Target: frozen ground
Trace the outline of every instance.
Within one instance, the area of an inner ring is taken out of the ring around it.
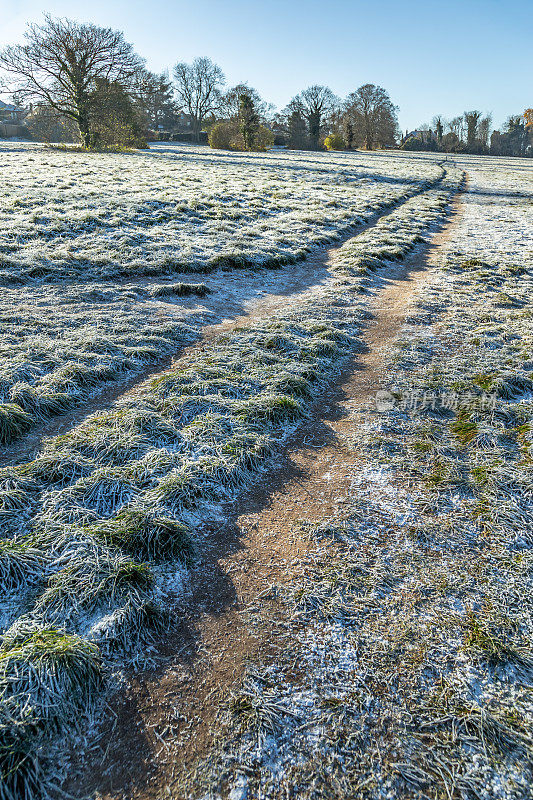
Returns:
[[[503,627],[479,611],[500,601],[493,587],[509,559],[527,567],[530,484],[530,353],[531,186],[526,169],[516,189],[516,161],[464,159],[470,177],[461,220],[437,252],[441,261],[394,347],[380,354],[383,388],[391,392],[392,408],[379,413],[357,408],[344,443],[366,461],[350,474],[350,490],[342,517],[307,527],[316,570],[287,587],[281,601],[299,620],[291,647],[305,667],[299,684],[286,674],[283,659],[248,681],[229,709],[226,750],[207,759],[217,766],[218,778],[200,765],[198,786],[217,792],[219,777],[232,796],[286,797],[286,788],[306,786],[309,797],[348,796],[354,785],[374,797],[424,796],[426,782],[443,796],[520,797],[529,777],[523,755],[529,749],[527,570],[513,583],[515,616]],[[288,227],[308,243],[325,233],[310,186],[339,186],[339,204],[348,199],[345,176],[360,171],[350,209],[342,208],[328,237],[355,223],[355,202],[364,204],[357,217],[398,201],[390,213],[331,253],[330,270],[318,269],[316,286],[303,266],[291,297],[289,269],[259,274],[282,299],[246,319],[252,295],[262,290],[250,273],[201,276],[207,287],[225,294],[229,315],[243,318],[114,404],[63,435],[46,441],[36,459],[2,470],[0,576],[4,584],[0,678],[5,798],[39,792],[45,784],[35,768],[44,763],[48,782],[55,775],[46,758],[51,734],[96,708],[105,682],[116,678],[125,663],[136,669],[153,662],[147,636],[165,637],[193,565],[208,544],[202,536],[206,519],[220,517],[220,506],[255,484],[289,433],[309,424],[314,402],[365,343],[362,326],[388,277],[430,237],[461,181],[461,170],[449,164],[443,172],[432,157],[389,155],[292,156],[243,157],[238,171],[232,156],[166,147],[142,157],[153,170],[182,168],[189,152],[194,170],[207,163],[245,192],[253,169],[268,183],[268,170],[280,173],[317,222],[316,231]],[[95,367],[79,355],[90,313],[83,292],[109,293],[104,301],[125,326],[118,336],[101,314],[107,348],[120,360],[133,334],[140,352],[161,306],[162,344],[152,354],[168,352],[176,329],[186,342],[207,320],[218,321],[224,309],[209,306],[210,294],[194,300],[160,294],[161,278],[114,282],[91,267],[81,280],[54,283],[65,275],[63,262],[51,281],[25,274],[25,237],[21,239],[19,271],[36,286],[20,313],[31,316],[33,297],[51,298],[49,354],[70,314],[61,287],[74,292],[74,335],[56,364],[33,378],[35,385],[55,377],[71,347],[77,347],[75,366]],[[478,705],[480,680],[500,703],[502,658],[515,669],[511,721],[489,708],[465,706],[465,697],[451,689],[453,756],[440,741],[427,740],[454,779],[420,765],[420,746],[406,734],[405,714],[422,715],[420,703],[432,688],[473,675]],[[408,410],[406,398],[429,391],[465,393],[467,405]],[[514,760],[498,766],[488,744],[509,741]],[[480,593],[464,570],[476,564],[485,588]],[[379,740],[380,762],[359,732],[363,721],[371,742]],[[485,394],[493,392],[502,406],[486,414]],[[327,669],[327,697],[315,692]],[[424,645],[429,630],[437,637],[434,651]],[[38,747],[43,757],[37,764],[25,755]],[[495,643],[497,664],[487,654],[487,641]],[[350,738],[339,738],[339,714]],[[65,154],[46,150],[44,158],[66,158]],[[380,175],[375,187],[360,176]],[[35,157],[35,151],[21,147],[22,158]],[[243,295],[238,276],[251,280]],[[130,162],[137,181],[140,162]],[[406,674],[410,695],[397,674]],[[323,551],[328,536],[335,548]]]
[[[289,294],[328,279],[324,265],[301,262],[312,249],[343,234],[442,179],[443,169],[434,162],[398,161],[387,155],[268,154],[261,156],[214,153],[206,148],[159,144],[146,153],[90,156],[17,143],[0,143],[4,181],[4,201],[0,210],[0,284],[5,285],[0,302],[0,444],[10,444],[31,427],[80,404],[108,384],[143,371],[198,338],[203,326],[246,313],[267,294]],[[184,293],[191,278],[189,272],[202,271],[201,281]]]
[[[335,425],[338,474],[352,461],[349,492],[338,483],[339,504],[336,514],[305,521],[300,543],[299,575],[275,590],[283,599],[275,611],[289,629],[279,648],[287,654],[254,660],[242,684],[223,702],[216,740],[220,745],[196,766],[195,779],[180,774],[174,788],[192,796],[286,798],[504,798],[532,798],[533,686],[531,550],[533,543],[533,307],[533,169],[527,164],[486,159],[463,159],[469,178],[460,216],[432,256],[438,268],[423,286],[394,345],[376,340],[373,345],[383,364],[380,405],[363,403],[345,386],[345,405],[352,424]],[[257,628],[262,614],[252,601],[251,613]],[[308,483],[308,493],[318,494],[319,486]]]
[[[0,213],[0,283],[23,282],[77,277],[84,280],[207,270],[225,266],[271,266],[301,259],[313,246],[337,238],[344,229],[376,210],[442,175],[434,160],[396,159],[392,155],[271,153],[258,155],[222,153],[183,145],[154,145],[149,151],[128,155],[66,153],[31,145],[0,143],[4,196]]]

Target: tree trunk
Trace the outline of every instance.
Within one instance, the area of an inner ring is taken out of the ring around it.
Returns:
[[[365,146],[366,150],[373,150],[374,142],[374,138],[373,134],[372,123],[369,112],[364,112],[364,119],[365,141]]]
[[[352,150],[352,146],[354,137],[353,128],[352,124],[349,121],[346,127],[346,142],[348,149]]]
[[[90,122],[89,113],[86,102],[80,98],[77,103],[78,118],[77,120],[83,145],[85,148],[89,149],[92,145],[92,137],[90,127]]]
[[[311,148],[317,150],[319,145],[321,115],[317,112],[312,112],[309,116],[309,136]]]
[[[92,144],[92,138],[91,133],[89,128],[80,124],[79,127],[83,145],[86,149],[90,149]]]
[[[198,118],[194,118],[193,121],[193,129],[194,137],[197,143],[200,143],[200,136],[202,124],[202,120]]]

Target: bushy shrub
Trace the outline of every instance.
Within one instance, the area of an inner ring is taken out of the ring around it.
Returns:
[[[342,150],[346,149],[346,144],[342,136],[338,134],[331,134],[325,139],[324,144],[328,151],[335,150]]]
[[[401,145],[401,150],[412,151],[418,151],[422,149],[422,144],[421,140],[413,136],[409,136]]]
[[[224,149],[228,150],[243,149],[243,145],[238,147],[238,140],[240,136],[238,125],[236,122],[218,122],[210,130],[208,136],[208,141],[211,148],[218,149]]]
[[[209,132],[208,140],[211,148],[240,151],[246,151],[245,143],[237,120],[216,123]],[[255,133],[254,138],[253,150],[263,151],[273,146],[274,140],[274,134],[269,129],[260,124]]]
[[[401,146],[401,149],[408,151],[429,151],[433,152],[439,150],[437,143],[432,139],[428,141],[423,141],[415,136],[409,136]]]
[[[41,104],[34,107],[24,122],[32,139],[36,141],[49,143],[53,142],[74,143],[79,143],[79,132],[75,121],[61,116],[50,107]]]
[[[264,151],[270,148],[274,145],[274,135],[272,131],[266,127],[262,125],[260,125],[255,135],[254,145],[254,149],[260,151]]]
[[[141,118],[131,98],[123,87],[118,83],[101,79],[97,82],[92,94],[91,126],[92,132],[92,148],[97,149],[115,148],[122,149],[147,147],[146,137]]]

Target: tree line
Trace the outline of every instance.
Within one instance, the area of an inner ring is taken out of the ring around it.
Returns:
[[[454,153],[487,154],[499,156],[511,156],[520,157],[533,156],[533,108],[528,108],[521,114],[510,116],[505,123],[502,130],[492,130],[492,119],[490,114],[484,116],[479,110],[466,111],[461,115],[448,120],[439,115],[433,118],[431,125],[425,124],[415,131],[406,133],[401,142],[402,149],[414,151],[432,151]]]
[[[154,74],[146,69],[144,61],[119,31],[45,15],[43,25],[28,24],[23,44],[9,46],[0,51],[0,70],[5,88],[11,92],[16,103],[30,108],[24,124],[36,140],[78,142],[86,149],[145,146],[149,139],[171,136],[187,137],[194,142],[208,141],[212,147],[239,150],[264,150],[276,143],[295,149],[374,149],[401,146],[407,150],[441,150],[447,152],[475,152],[502,155],[531,155],[533,142],[533,109],[509,119],[504,130],[491,132],[491,118],[473,110],[447,122],[441,117],[400,139],[396,107],[383,87],[365,83],[342,100],[327,86],[312,85],[295,96],[279,113],[246,83],[228,88],[222,69],[208,58],[197,58],[191,63],[178,62],[171,73]]]
[[[172,75],[151,73],[121,32],[46,15],[44,23],[28,25],[23,44],[9,46],[0,51],[0,69],[4,77],[4,88],[10,91],[16,103],[31,108],[24,123],[37,140],[79,142],[87,149],[112,146],[139,147],[162,131],[167,133],[188,126],[192,140],[201,141],[206,136],[213,147],[243,150],[264,150],[276,141],[292,148],[304,149],[394,146],[398,132],[396,109],[385,90],[371,84],[363,85],[342,102],[327,86],[311,86],[295,96],[284,110],[278,113],[252,87],[242,84],[226,89],[223,71],[208,58],[197,58],[190,64],[176,63]]]

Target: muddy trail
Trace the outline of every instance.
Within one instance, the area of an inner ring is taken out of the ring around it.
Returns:
[[[358,459],[357,450],[342,443],[349,437],[353,439],[384,378],[385,353],[399,334],[417,293],[431,280],[441,247],[461,215],[461,199],[457,194],[449,216],[428,246],[417,249],[406,261],[374,276],[368,290],[369,319],[362,331],[363,350],[345,368],[335,385],[315,403],[309,418],[286,441],[274,467],[236,503],[223,508],[223,519],[205,525],[205,545],[200,560],[191,571],[190,591],[174,615],[180,621],[162,642],[156,643],[154,670],[128,676],[128,688],[109,698],[104,720],[91,736],[87,748],[72,758],[65,790],[77,798],[96,795],[107,800],[151,800],[184,797],[183,788],[199,763],[214,745],[215,722],[220,704],[241,681],[250,664],[274,662],[278,652],[291,650],[291,625],[277,596],[279,587],[290,587],[313,565],[308,538],[302,532],[302,522],[318,523],[335,515],[347,500]],[[271,315],[275,304],[257,309],[258,316]]]
[[[174,366],[187,353],[237,326],[268,318],[297,299],[303,299],[320,286],[326,286],[334,280],[330,268],[332,255],[347,241],[369,230],[403,205],[409,198],[372,214],[367,221],[348,228],[341,233],[334,243],[313,250],[305,260],[288,266],[271,269],[250,270],[246,269],[208,275],[187,273],[174,275],[171,282],[202,279],[210,293],[201,300],[181,297],[177,304],[168,299],[158,302],[162,316],[173,315],[197,328],[198,340],[191,345],[177,344],[174,352],[169,353],[120,379],[100,385],[68,411],[36,424],[21,438],[0,448],[0,467],[21,463],[35,457],[46,438],[67,433],[94,413],[109,409],[112,404],[142,391],[146,382]],[[161,280],[145,278],[139,285],[146,289]],[[424,194],[423,189],[413,195]]]

